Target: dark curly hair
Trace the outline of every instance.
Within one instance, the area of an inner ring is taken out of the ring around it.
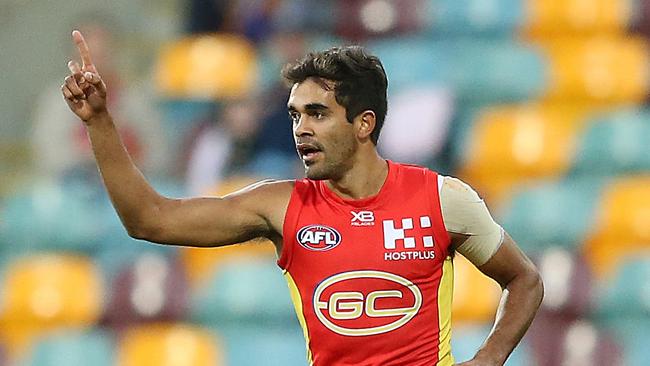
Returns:
[[[344,47],[335,47],[320,52],[310,53],[301,60],[291,64],[286,65],[282,71],[283,76],[289,85],[302,82],[311,77],[334,81],[335,100],[346,109],[346,119],[351,123],[356,116],[366,110],[373,110],[376,116],[376,125],[371,135],[372,142],[376,145],[387,113],[387,89],[388,83],[385,71],[379,58],[370,54],[361,46],[348,46]]]

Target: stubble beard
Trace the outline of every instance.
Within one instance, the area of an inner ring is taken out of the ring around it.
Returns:
[[[330,159],[328,159],[328,155],[325,155],[324,159],[321,161],[311,165],[312,166],[305,165],[305,173],[308,178],[314,180],[338,180],[352,167],[353,163],[352,157],[358,148],[355,143],[351,142],[350,144],[345,144],[348,146],[338,146],[331,149],[330,151],[340,151],[333,158],[330,154]]]

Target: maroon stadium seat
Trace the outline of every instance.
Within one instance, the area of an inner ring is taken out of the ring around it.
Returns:
[[[422,27],[421,18],[418,13],[419,7],[414,5],[413,0],[397,0],[388,2],[384,1],[362,0],[345,0],[337,2],[336,12],[346,15],[337,17],[336,31],[339,35],[346,38],[356,40],[361,40],[379,36],[414,33]]]
[[[593,281],[591,271],[584,258],[576,255],[565,248],[550,248],[543,253],[535,261],[544,281],[545,289],[545,294],[540,313],[549,313],[549,315],[562,315],[573,318],[578,318],[586,314],[592,309],[593,293]]]
[[[104,318],[104,322],[113,327],[120,329],[133,323],[140,323],[154,321],[173,321],[182,319],[186,312],[188,301],[188,287],[185,274],[179,261],[175,259],[170,259],[162,255],[150,253],[140,257],[120,271],[115,278],[111,287],[111,293]]]
[[[616,343],[610,335],[597,328],[587,320],[575,319],[568,317],[539,314],[535,320],[526,338],[531,347],[532,356],[537,366],[576,365],[605,366],[622,365],[622,350],[620,345]]]

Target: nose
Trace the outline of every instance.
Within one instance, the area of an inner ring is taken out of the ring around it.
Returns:
[[[293,130],[296,137],[307,136],[311,136],[315,133],[313,133],[313,129],[309,125],[307,121],[308,119],[303,116],[302,115],[296,124],[294,124]]]

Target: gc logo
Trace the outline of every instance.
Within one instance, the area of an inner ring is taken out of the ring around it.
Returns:
[[[422,303],[422,295],[419,289],[410,281],[400,276],[386,272],[367,270],[342,273],[329,277],[316,288],[313,299],[314,310],[321,323],[331,330],[339,334],[347,336],[365,336],[386,333],[401,327],[412,319],[418,312]],[[366,293],[358,291],[350,291],[349,289],[360,288],[363,282],[363,288],[375,289]]]

